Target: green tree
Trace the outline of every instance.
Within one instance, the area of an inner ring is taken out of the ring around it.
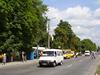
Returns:
[[[72,30],[71,27],[71,26],[68,22],[64,21],[61,20],[59,24],[58,25],[58,26],[55,30],[54,41],[53,42],[53,46],[54,48],[58,48],[59,47],[64,49],[69,48],[71,48],[71,45],[72,37],[76,36],[75,35]]]
[[[7,51],[12,50],[10,51],[17,50],[31,50],[32,46],[35,46],[36,45],[45,38],[46,32],[46,21],[45,16],[42,15],[46,13],[44,12],[48,10],[47,9],[45,5],[44,6],[41,0],[0,0],[0,28],[0,50],[9,50]]]
[[[94,43],[89,39],[85,39],[81,41],[82,45],[82,47],[83,51],[87,50],[94,51],[96,50],[96,44]]]
[[[71,42],[71,46],[72,48],[70,49],[77,51],[77,52],[81,52],[81,42],[79,37],[75,36],[70,39],[72,39]]]
[[[68,22],[64,21],[61,20],[56,29],[55,30],[54,40],[53,40],[52,44],[52,48],[59,48],[68,49],[69,48],[75,51],[82,52],[84,52],[86,50],[96,50],[96,44],[94,43],[89,39],[85,39],[81,41],[79,37],[77,37],[71,28],[71,26]]]
[[[100,46],[98,46],[97,51],[100,51]]]

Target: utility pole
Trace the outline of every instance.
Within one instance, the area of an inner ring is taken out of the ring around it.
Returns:
[[[48,19],[47,17],[47,25],[48,37],[48,49],[50,49],[50,19]],[[51,18],[51,19],[55,19],[55,17]]]
[[[50,49],[50,19],[47,19],[47,23],[48,35],[48,49]]]

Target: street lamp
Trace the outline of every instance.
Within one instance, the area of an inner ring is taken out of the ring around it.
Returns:
[[[48,19],[47,17],[47,24],[48,36],[48,49],[50,49],[50,20],[55,19],[55,17]]]

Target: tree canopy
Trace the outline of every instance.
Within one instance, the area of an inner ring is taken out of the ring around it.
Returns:
[[[94,43],[89,39],[80,40],[80,38],[76,36],[72,29],[71,30],[71,26],[68,22],[64,21],[61,20],[56,29],[55,30],[54,41],[53,39],[52,47],[55,48],[70,49],[75,50],[73,51],[84,52],[86,50],[91,50],[89,51],[93,50],[96,50],[96,44]]]
[[[71,41],[73,36],[74,38],[75,35],[72,30],[71,27],[71,26],[68,22],[64,21],[61,20],[59,24],[58,25],[58,26],[55,30],[54,41],[53,46],[56,48],[58,48],[58,46],[61,46],[61,48],[71,48],[71,44],[72,45],[71,43],[72,43],[75,44],[72,42]],[[73,40],[74,40],[74,39],[73,38]]]
[[[44,12],[47,11],[47,7],[43,4],[41,0],[0,0],[0,50],[9,50],[13,51],[14,50],[28,50],[26,49],[30,50],[32,47],[33,46],[37,45],[44,37],[45,39],[45,35],[47,35],[46,30],[46,21],[45,16],[42,15],[46,13]]]
[[[32,50],[32,46],[36,46],[38,45],[42,46],[47,47],[47,41],[48,35],[46,30],[47,26],[46,27],[47,21],[47,17],[46,19],[45,13],[47,10],[47,6],[42,3],[42,0],[0,0],[0,50],[4,52],[8,51],[12,51],[21,50],[28,51]],[[52,48],[58,48],[67,49],[69,48],[73,50],[77,50],[77,51],[89,49],[87,50],[95,50],[96,48],[96,44],[94,43],[89,39],[85,39],[81,41],[79,37],[76,36],[76,35],[71,28],[71,24],[70,24],[66,21],[60,20],[60,22],[55,30],[54,40],[51,43]]]
[[[95,51],[97,48],[96,49],[96,44],[94,43],[89,39],[85,39],[81,41],[82,43],[83,52],[85,50]]]

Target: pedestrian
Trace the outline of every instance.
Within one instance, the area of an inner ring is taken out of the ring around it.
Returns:
[[[74,54],[74,58],[77,58],[78,55],[76,51]]]
[[[91,58],[94,59],[95,59],[95,54],[93,50],[91,53]]]
[[[24,61],[27,61],[26,51],[25,53],[24,51]]]
[[[6,62],[6,53],[4,53],[3,56],[3,61],[2,61],[5,66]]]
[[[43,53],[42,52],[41,50],[39,53],[39,57],[41,57]]]
[[[23,50],[21,56],[22,54],[22,60],[24,63],[25,59],[25,56],[24,58],[25,52]]]

